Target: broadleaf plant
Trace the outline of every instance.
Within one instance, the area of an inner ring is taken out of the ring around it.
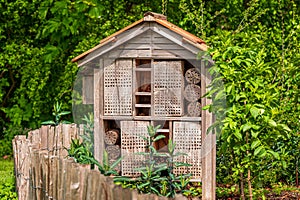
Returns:
[[[186,187],[190,179],[191,174],[182,174],[178,176],[174,174],[174,168],[179,167],[186,167],[190,166],[189,164],[175,161],[174,157],[186,155],[175,151],[175,144],[170,139],[168,142],[168,152],[164,153],[158,152],[154,147],[154,142],[164,138],[166,136],[157,134],[157,130],[161,127],[159,126],[155,127],[151,125],[147,127],[148,133],[148,137],[140,136],[148,143],[148,150],[145,152],[140,152],[136,154],[143,155],[147,158],[144,164],[144,166],[136,169],[135,170],[139,172],[140,176],[133,179],[129,177],[115,177],[114,182],[121,185],[126,188],[135,188],[141,193],[153,193],[160,196],[173,197],[178,193],[182,192]],[[165,158],[165,163],[158,163],[154,157],[161,157]]]
[[[58,102],[56,102],[53,107],[53,112],[52,114],[54,118],[54,120],[48,120],[41,123],[43,125],[49,125],[56,126],[60,124],[60,123],[64,124],[68,124],[72,123],[66,120],[61,120],[62,116],[68,115],[72,112],[68,111],[63,111],[61,110],[62,104]]]

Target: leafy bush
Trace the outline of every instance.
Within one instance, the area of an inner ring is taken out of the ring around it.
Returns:
[[[147,158],[144,164],[145,166],[140,168],[134,169],[140,172],[140,176],[134,179],[127,177],[115,177],[114,180],[115,183],[125,188],[132,188],[136,189],[141,193],[153,193],[157,195],[169,197],[174,197],[176,193],[180,193],[184,192],[189,193],[189,191],[185,190],[189,182],[189,178],[192,174],[187,174],[176,176],[172,170],[177,167],[190,166],[189,164],[175,161],[174,159],[175,157],[184,155],[183,153],[175,152],[175,144],[169,139],[168,146],[168,153],[159,153],[153,146],[155,142],[166,137],[163,135],[158,135],[156,133],[160,126],[154,127],[150,125],[147,127],[148,133],[148,137],[140,136],[147,142],[148,151],[144,152],[136,153],[140,155],[143,155]],[[157,163],[154,157],[166,157],[166,163]]]
[[[2,184],[0,186],[0,199],[3,200],[15,200],[19,199],[17,197],[17,193],[15,191],[15,187],[13,182],[10,182]]]
[[[108,159],[108,155],[106,151],[104,151],[102,165],[95,159],[91,151],[86,147],[84,143],[77,139],[72,139],[70,149],[68,149],[68,156],[74,158],[75,162],[83,164],[90,164],[92,169],[96,166],[97,166],[99,170],[102,174],[106,176],[115,175],[119,175],[115,168],[121,161],[122,158],[117,159],[114,163],[110,164]]]
[[[94,118],[93,113],[88,113],[87,115],[83,115],[85,116],[81,119],[86,123],[83,126],[83,134],[79,136],[82,138],[83,142],[83,143],[93,154],[94,150]]]
[[[12,139],[13,141],[14,136],[19,135],[25,135],[28,133],[29,129],[25,129],[20,126],[16,126],[18,125],[14,126],[10,126],[9,128],[5,129],[1,135],[3,135],[2,139],[0,136],[0,158],[7,156],[11,158],[13,154],[12,143]]]
[[[54,119],[52,120],[48,120],[41,123],[43,125],[49,125],[56,126],[60,124],[60,123],[65,124],[70,124],[70,122],[65,120],[60,119],[63,118],[61,117],[67,115],[71,113],[70,111],[63,111],[61,110],[62,106],[62,103],[60,103],[56,102],[53,107],[53,112],[52,114]]]
[[[13,170],[14,170],[13,162],[10,160],[1,160],[0,158],[0,199],[3,200],[17,200],[17,194],[15,190],[15,179]]]

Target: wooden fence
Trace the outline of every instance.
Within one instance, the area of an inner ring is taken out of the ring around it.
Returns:
[[[82,165],[74,162],[73,159],[67,157],[67,148],[70,148],[71,138],[78,138],[80,131],[74,124],[70,125],[60,125],[55,127],[47,126],[43,126],[39,129],[29,132],[27,137],[23,135],[14,137],[13,146],[15,166],[16,184],[19,200],[42,200],[46,199],[57,200],[130,200],[166,200],[169,198],[159,197],[155,195],[143,195],[139,194],[134,190],[124,189],[120,186],[115,185],[112,178],[104,176],[97,170],[91,170],[89,165]],[[186,199],[184,196],[177,196],[175,199],[179,200]]]

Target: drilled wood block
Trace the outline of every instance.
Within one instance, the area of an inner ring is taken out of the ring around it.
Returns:
[[[200,86],[194,84],[190,84],[186,86],[184,91],[184,95],[185,99],[189,101],[190,102],[194,102],[201,98],[201,90]]]
[[[186,155],[175,157],[175,161],[179,162],[183,162],[192,165],[189,167],[179,167],[174,169],[174,173],[178,175],[183,174],[192,173],[192,179],[201,179],[201,174],[202,170],[201,163],[201,150],[202,146],[201,135],[201,127],[200,123],[196,122],[173,122],[173,142],[176,142],[175,152],[185,153]]]
[[[147,131],[147,127],[150,123],[146,121],[121,121],[121,153],[124,158],[122,160],[122,176],[138,176],[139,172],[134,169],[141,167],[145,162],[146,158],[144,155],[139,155],[136,153],[142,152],[146,152],[147,146],[147,142],[140,136],[146,137],[148,136]]]
[[[191,68],[187,70],[185,74],[186,81],[191,84],[198,84],[200,82],[201,78],[201,74],[199,70],[195,68]]]

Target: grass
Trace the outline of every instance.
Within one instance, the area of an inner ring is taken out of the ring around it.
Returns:
[[[14,177],[14,164],[12,160],[1,160],[0,158],[0,185],[4,185],[2,184],[9,182],[14,182],[15,178]]]
[[[15,191],[15,183],[14,168],[14,164],[12,160],[4,160],[0,159],[0,200],[16,200],[17,198],[17,194]]]

